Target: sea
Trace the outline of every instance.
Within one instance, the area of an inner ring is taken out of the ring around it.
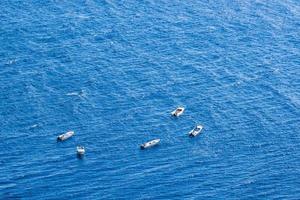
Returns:
[[[300,0],[143,0],[139,1],[101,0],[1,0],[0,6],[0,199],[56,199],[161,200],[236,199],[279,199],[300,200]],[[157,138],[161,139],[160,145],[141,151],[140,144]],[[57,136],[71,130],[75,132],[74,137],[62,142],[57,142]],[[188,133],[198,124],[204,125],[201,134],[193,138],[188,137]],[[185,106],[185,111],[179,118],[172,117],[170,113],[179,106]],[[84,145],[86,152],[83,157],[76,156],[76,145]]]

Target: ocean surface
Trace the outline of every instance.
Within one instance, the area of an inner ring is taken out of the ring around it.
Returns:
[[[57,0],[1,0],[0,5],[0,165],[0,199],[210,199],[300,199],[300,1],[296,0],[202,0],[196,1],[160,0],[156,1],[80,0],[75,1]],[[162,139],[159,146],[142,151],[138,148],[140,144],[155,138]],[[56,142],[56,136],[69,130],[75,130],[75,136],[65,142]],[[188,133],[198,122],[204,126],[202,134],[194,138],[189,138]],[[172,118],[169,113],[181,104],[187,109],[180,118]],[[76,155],[76,145],[85,145],[86,155],[80,160]]]

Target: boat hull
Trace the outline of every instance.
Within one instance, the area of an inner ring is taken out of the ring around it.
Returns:
[[[199,126],[199,130],[195,131],[193,128],[193,130],[189,132],[189,136],[191,137],[195,137],[200,134],[203,128],[203,126]]]
[[[82,147],[77,147],[77,154],[80,155],[84,155],[85,153],[85,149]]]
[[[140,146],[141,149],[145,149],[150,148],[159,144],[160,140],[161,139],[156,139],[145,143],[141,145]]]
[[[182,107],[180,107],[178,108],[172,112],[171,113],[172,116],[178,117],[183,114],[183,113],[185,109]]]
[[[58,136],[57,139],[59,141],[63,141],[68,139],[74,135],[74,132],[72,131],[70,131],[68,132]]]

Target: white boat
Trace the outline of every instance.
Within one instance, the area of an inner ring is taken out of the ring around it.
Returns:
[[[77,154],[82,155],[85,153],[85,148],[82,146],[77,146]]]
[[[152,147],[156,145],[160,142],[160,139],[154,139],[156,140],[152,140],[141,145],[140,144],[141,149],[144,149]]]
[[[203,127],[202,125],[196,125],[196,127],[192,130],[189,132],[189,136],[191,137],[195,137],[196,136],[202,131]]]
[[[58,140],[63,141],[73,136],[74,135],[74,131],[69,131],[65,133],[58,136],[57,139]]]
[[[176,107],[176,111],[175,109],[171,114],[174,116],[178,117],[184,112],[185,108],[183,107],[178,107],[177,109]]]

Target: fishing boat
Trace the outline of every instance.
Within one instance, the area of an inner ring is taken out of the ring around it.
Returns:
[[[174,116],[178,117],[184,112],[185,108],[183,107],[180,107],[176,108],[172,113],[171,111],[172,116]]]
[[[85,152],[85,148],[82,146],[77,146],[77,154],[80,155],[84,155]]]
[[[160,139],[156,139],[152,140],[141,145],[140,146],[141,149],[146,149],[152,147],[156,145],[160,142]]]
[[[69,131],[65,133],[58,136],[57,138],[58,139],[56,140],[63,141],[73,136],[74,135],[74,131]]]
[[[189,134],[190,137],[194,137],[198,135],[199,133],[200,135],[201,130],[202,132],[203,126],[201,125],[196,125],[193,130],[190,131]]]

